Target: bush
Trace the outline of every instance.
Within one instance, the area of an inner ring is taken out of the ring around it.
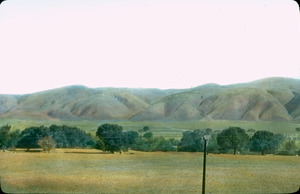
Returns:
[[[50,136],[46,136],[48,137],[45,137],[39,140],[38,143],[43,149],[44,152],[49,152],[53,149],[55,148],[56,144],[55,140]]]
[[[154,151],[176,151],[176,147],[172,145],[171,141],[169,140],[167,140],[162,137],[149,138],[149,139],[139,137],[136,141],[135,144],[132,145],[132,149],[138,151],[147,151],[145,152]]]

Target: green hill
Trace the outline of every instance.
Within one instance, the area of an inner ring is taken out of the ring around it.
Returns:
[[[95,121],[106,120],[157,121],[179,121],[202,120],[237,120],[256,121],[260,120],[265,121],[300,121],[300,80],[284,78],[268,78],[252,82],[223,86],[212,84],[207,84],[195,88],[171,90],[149,89],[115,88],[89,88],[82,86],[72,86],[45,91],[31,94],[21,95],[0,95],[0,118],[5,119],[10,118],[17,119],[40,120],[97,120]]]
[[[284,78],[270,78],[248,83],[223,86],[212,84],[205,85],[194,88],[190,91],[170,95],[149,106],[146,110],[139,113],[132,117],[131,119],[135,121],[146,120],[197,120],[201,119],[212,120],[244,120],[255,121],[259,120],[270,121],[282,121],[299,120],[300,108],[299,94],[300,90],[300,80]]]

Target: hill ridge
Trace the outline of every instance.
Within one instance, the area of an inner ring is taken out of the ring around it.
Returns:
[[[172,120],[176,121],[193,120],[225,120],[276,121],[300,121],[300,80],[298,79],[276,77],[274,78],[267,78],[245,83],[226,85],[211,84],[206,84],[187,89],[167,89],[167,90],[151,88],[147,89],[143,88],[91,88],[80,85],[67,86],[60,88],[22,95],[0,94],[0,118],[36,119],[53,120],[128,120],[137,121]]]

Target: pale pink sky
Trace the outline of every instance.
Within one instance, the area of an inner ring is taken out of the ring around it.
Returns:
[[[0,62],[1,66],[0,87],[0,93],[29,93],[69,85],[78,84],[90,87],[132,87],[155,88],[187,88],[209,83],[227,84],[250,81],[266,77],[280,76],[296,78],[300,78],[300,21],[298,5],[293,0],[227,0],[226,2],[219,0],[122,0],[43,0],[9,0],[0,5]]]

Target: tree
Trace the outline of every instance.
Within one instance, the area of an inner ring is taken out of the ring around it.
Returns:
[[[253,151],[260,151],[263,156],[265,153],[265,151],[273,151],[277,150],[284,139],[283,135],[277,134],[273,134],[272,132],[266,131],[256,131],[251,139],[251,145],[250,150]]]
[[[170,138],[169,140],[172,145],[176,147],[177,147],[180,142],[180,140],[174,138]]]
[[[121,150],[126,151],[128,148],[128,144],[125,142],[129,139],[126,139],[126,134],[123,134],[122,130],[123,130],[122,126],[121,126],[114,124],[104,124],[100,126],[99,126],[97,130],[96,134],[99,138],[99,139],[103,141],[104,145],[104,151],[108,151],[112,153],[113,153],[116,151],[117,151],[121,153]]]
[[[27,128],[22,131],[20,140],[17,145],[17,147],[26,148],[27,148],[28,151],[31,148],[38,148],[39,146],[38,141],[42,138],[48,136],[50,136],[50,132],[48,128],[43,126],[39,126],[41,127],[31,127]]]
[[[143,128],[138,130],[138,131],[143,138],[143,134],[151,129],[150,128],[149,126],[144,126]]]
[[[99,139],[96,141],[95,148],[101,150],[105,150],[105,145],[103,140]]]
[[[234,151],[234,155],[236,155],[238,150],[241,149],[246,146],[249,141],[249,137],[245,130],[239,127],[229,127],[229,128],[222,130],[217,136],[217,141],[219,146],[225,150],[228,149],[233,149]]]
[[[203,139],[204,135],[209,135],[213,132],[212,131],[211,129],[207,129],[203,130],[197,129],[198,130],[190,131],[185,131],[183,132],[183,136],[180,141],[177,148],[179,150],[177,151],[181,151],[196,152],[203,151],[203,143],[204,143]]]
[[[182,133],[183,135],[177,148],[179,152],[180,151],[186,151],[193,152],[200,151],[200,145],[196,145],[194,139],[193,132],[191,131],[185,131]]]
[[[50,136],[45,136],[47,137],[44,137],[38,141],[38,144],[42,147],[44,152],[49,152],[49,154],[51,150],[55,148],[56,144],[55,140]]]
[[[92,147],[96,144],[95,141],[91,135],[86,133],[86,132],[76,127],[67,126],[67,125],[60,126],[54,125],[49,126],[50,133],[53,138],[57,143],[57,147],[61,148],[62,147],[68,148],[69,147]]]
[[[143,137],[147,139],[149,139],[153,137],[153,133],[152,132],[148,132],[144,134]]]
[[[19,139],[20,141],[21,133],[19,129],[16,130],[9,133],[9,139],[7,145],[8,148],[15,148],[18,143]]]
[[[143,128],[143,132],[149,131],[150,129],[150,127],[148,126],[144,126]]]
[[[123,136],[125,136],[125,140],[127,140],[126,142],[129,148],[130,147],[134,144],[135,144],[135,143],[139,136],[139,133],[135,131],[129,131],[127,132],[122,132],[124,133]]]
[[[170,140],[167,140],[162,137],[158,137],[160,138],[155,138],[157,139],[157,143],[155,149],[155,151],[165,151],[163,152],[172,151],[176,151],[176,147],[173,146]]]
[[[288,138],[284,143],[284,148],[287,152],[289,154],[294,154],[296,153],[297,147],[295,139],[292,138]]]
[[[31,148],[35,148],[39,147],[38,141],[43,138],[49,136],[51,136],[56,143],[56,147],[60,148],[79,147],[92,147],[95,145],[95,141],[91,135],[86,133],[86,132],[76,127],[72,127],[64,125],[62,126],[52,125],[48,128],[43,126],[37,127],[31,127],[27,128],[23,131],[22,131],[20,140],[17,145],[17,147],[21,147],[30,149]]]
[[[19,140],[21,134],[20,130],[17,130],[10,132],[11,127],[10,125],[7,125],[0,127],[0,148],[5,149],[10,148],[14,148],[17,144]]]
[[[141,151],[152,151],[151,149],[151,145],[149,144],[149,140],[147,140],[144,138],[139,137],[132,146],[133,151],[134,150]]]
[[[0,128],[0,146],[3,150],[4,149],[6,148],[9,141],[9,133],[11,126],[9,125],[5,125],[1,127]]]
[[[170,151],[176,151],[176,147],[173,146],[170,140],[166,140],[161,135],[160,137],[150,138],[149,139],[143,138],[139,138],[139,139],[136,144],[133,148],[136,150],[141,151],[165,151],[163,152]]]

